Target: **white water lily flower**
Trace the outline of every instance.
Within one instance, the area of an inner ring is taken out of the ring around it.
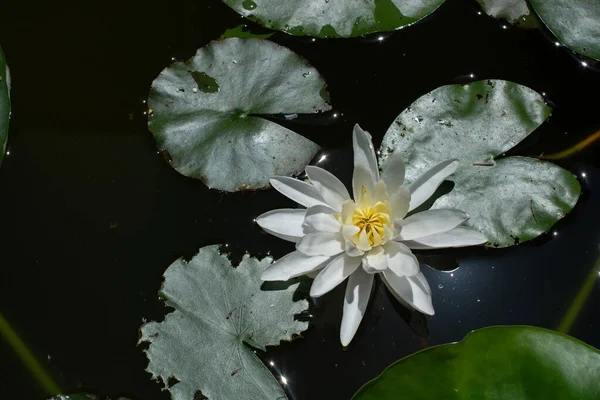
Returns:
[[[301,275],[317,273],[310,290],[311,297],[321,297],[348,278],[340,334],[341,343],[346,347],[355,335],[367,306],[375,274],[380,274],[385,284],[400,301],[428,315],[434,315],[430,288],[411,249],[423,249],[470,246],[485,243],[487,239],[480,232],[462,225],[469,217],[460,210],[443,209],[429,210],[407,216],[407,214],[428,199],[445,179],[456,170],[459,160],[449,159],[433,167],[407,187],[403,186],[405,166],[399,151],[392,158],[381,177],[370,135],[356,125],[353,132],[354,166],[352,198],[343,184],[333,175],[324,169],[314,166],[305,167],[310,183],[288,177],[273,177],[270,182],[274,188],[307,209],[278,209],[263,214],[255,220],[265,231],[280,238],[296,243],[296,250],[276,262],[260,276],[264,281],[284,281]]]

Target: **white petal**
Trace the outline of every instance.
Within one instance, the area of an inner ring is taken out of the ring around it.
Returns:
[[[407,246],[401,243],[393,241],[389,241],[384,247],[385,252],[387,259],[387,267],[393,271],[398,276],[412,276],[420,272],[419,263],[417,259]]]
[[[319,167],[313,166],[307,166],[305,170],[312,184],[317,190],[327,204],[337,212],[341,212],[343,204],[350,199],[350,196],[347,189],[339,179],[329,172]]]
[[[289,177],[278,176],[270,179],[271,185],[278,191],[295,202],[308,208],[315,205],[327,205],[315,187],[303,181]]]
[[[388,268],[388,259],[385,253],[383,246],[378,246],[369,251],[363,259],[363,268],[367,273],[372,274],[379,272],[381,272],[387,268]]]
[[[374,203],[379,202],[385,202],[390,200],[389,197],[386,185],[383,180],[379,180],[375,185],[373,190],[372,197]]]
[[[353,181],[352,183],[354,200],[358,203],[360,199],[361,190],[363,186],[366,188],[367,192],[372,192],[375,184],[369,171],[363,166],[355,166],[353,174]]]
[[[363,251],[359,249],[350,241],[346,241],[345,244],[345,250],[346,254],[352,257],[356,257],[364,255],[364,251]]]
[[[402,186],[396,189],[396,191],[390,198],[390,202],[392,213],[392,218],[395,219],[404,218],[408,212],[411,199],[411,193],[406,187]]]
[[[361,262],[361,257],[350,257],[345,253],[333,259],[317,276],[313,282],[310,289],[310,297],[319,297],[327,293],[345,280],[349,276],[358,269]]]
[[[397,241],[412,240],[448,231],[456,227],[464,222],[468,219],[468,215],[462,211],[450,209],[437,209],[433,210],[429,210],[415,214],[403,220],[394,220],[396,236]]]
[[[341,225],[334,215],[334,211],[328,207],[319,205],[311,207],[306,210],[306,215],[304,219],[304,224],[311,230],[315,231],[336,233],[341,231]]]
[[[296,248],[303,253],[310,256],[315,256],[319,255],[326,256],[333,256],[345,251],[344,242],[341,233],[318,232],[316,233],[308,233],[297,243]]]
[[[389,269],[383,272],[383,281],[394,296],[402,303],[407,304],[411,307],[425,314],[430,315],[434,314],[430,288],[422,272],[416,275],[408,277],[398,277]]]
[[[390,159],[385,170],[384,171],[381,178],[385,183],[387,187],[389,193],[393,195],[402,185],[404,181],[405,173],[405,164],[401,152],[398,151],[393,154]]]
[[[476,230],[468,227],[459,226],[446,232],[428,236],[413,240],[404,242],[405,245],[412,249],[427,249],[438,248],[463,247],[483,244],[488,241],[486,237],[483,234]]]
[[[326,266],[326,265],[332,257],[322,256],[307,256],[298,251],[290,253],[278,260],[270,266],[262,273],[261,278],[264,281],[285,281],[298,276],[306,274],[310,272],[316,271]]]
[[[353,338],[364,315],[368,304],[374,277],[374,275],[366,273],[360,269],[350,276],[346,289],[343,310],[343,315],[340,332],[340,339],[343,346],[347,346]]]
[[[372,177],[373,186],[379,179],[379,173],[377,161],[374,148],[372,142],[371,136],[356,124],[353,131],[354,168],[361,166],[369,172]]]
[[[299,241],[304,234],[302,226],[305,217],[306,209],[277,209],[265,213],[256,218],[256,223],[267,232],[278,237],[295,243]]]
[[[409,189],[411,193],[411,199],[409,211],[414,209],[426,201],[436,190],[447,177],[456,171],[459,163],[457,159],[449,159],[438,164],[427,171],[413,182],[410,186]]]
[[[353,236],[360,232],[360,228],[355,225],[343,225],[342,230],[342,235],[345,241],[350,241],[352,236]]]

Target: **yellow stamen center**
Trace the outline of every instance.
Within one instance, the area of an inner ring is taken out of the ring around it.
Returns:
[[[378,202],[373,206],[369,206],[362,208],[356,208],[352,217],[352,224],[357,226],[361,231],[352,238],[357,243],[363,233],[366,234],[370,246],[377,246],[381,244],[385,236],[384,224],[390,226],[391,222],[389,211],[389,205],[382,202]]]

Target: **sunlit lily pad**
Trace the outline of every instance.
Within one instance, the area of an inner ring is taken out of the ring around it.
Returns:
[[[276,123],[267,120],[262,116],[277,114],[306,114],[329,110],[330,106],[326,101],[325,82],[318,72],[299,56],[287,49],[267,40],[231,38],[211,43],[200,49],[192,59],[186,62],[176,62],[161,72],[152,85],[149,97],[149,128],[154,135],[160,149],[166,152],[172,166],[183,175],[200,179],[212,188],[229,191],[268,187],[270,177],[277,175],[289,175],[302,171],[319,149],[315,143]]]
[[[501,399],[506,400],[545,400],[549,399],[572,400],[585,400],[600,399],[600,352],[593,348],[567,335],[539,328],[519,326],[486,328],[470,333],[462,342],[432,347],[395,362],[380,375],[358,391],[352,400],[397,400],[401,399],[422,400],[442,399],[447,400]]]
[[[240,14],[258,22],[269,28],[279,30],[296,35],[308,35],[318,37],[345,37],[358,36],[374,32],[395,30],[410,25],[434,12],[445,0],[362,0],[358,1],[346,0],[324,0],[318,1],[306,0],[283,1],[277,0],[222,0]]]
[[[307,328],[307,322],[294,321],[294,315],[307,310],[309,304],[304,300],[293,302],[293,295],[298,284],[291,285],[285,290],[262,291],[260,276],[272,262],[271,257],[259,260],[246,255],[236,269],[232,267],[226,255],[221,255],[217,246],[209,246],[200,249],[199,253],[188,262],[177,260],[165,272],[163,286],[160,293],[167,305],[176,309],[160,323],[150,322],[141,328],[141,342],[150,342],[146,352],[149,362],[148,370],[156,380],[160,379],[168,388],[174,400],[190,400],[203,395],[212,400],[269,399],[286,399],[285,393],[280,385],[250,348],[265,350],[265,346],[278,345],[281,340],[289,340]]]
[[[544,23],[564,45],[577,52],[593,59],[600,60],[600,1],[596,0],[530,0],[531,5],[540,18]]]
[[[436,201],[431,208],[452,208],[464,211],[471,217],[467,224],[479,230],[487,236],[490,246],[505,247],[532,239],[549,230],[554,223],[566,215],[575,205],[581,191],[578,181],[571,173],[551,163],[524,157],[510,157],[497,159],[525,138],[549,117],[551,111],[539,94],[529,88],[510,82],[495,80],[486,80],[468,84],[443,86],[423,96],[401,113],[387,131],[381,146],[381,163],[383,170],[392,152],[401,151],[406,161],[406,179],[409,183],[426,170],[444,160],[457,157],[461,164],[450,178],[455,184],[453,190]]]
[[[477,0],[486,14],[498,19],[503,19],[512,24],[522,27],[531,27],[535,26],[532,15],[527,4],[526,0]]]
[[[10,102],[10,77],[4,54],[0,47],[0,164],[2,161],[4,156],[7,140],[11,107]]]

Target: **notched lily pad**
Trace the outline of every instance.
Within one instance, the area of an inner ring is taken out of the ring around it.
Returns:
[[[412,24],[434,12],[445,0],[324,0],[320,1],[308,0],[298,0],[283,2],[279,0],[222,0],[241,15],[258,22],[269,28],[279,30],[295,35],[308,35],[318,37],[351,37],[364,35],[368,33],[395,30]]]
[[[352,400],[395,400],[400,399],[423,400],[439,399],[450,400],[493,399],[512,400],[543,400],[550,399],[573,400],[591,400],[600,398],[600,352],[593,348],[567,335],[539,328],[519,326],[485,328],[468,334],[462,342],[432,347],[402,359],[389,366],[381,375],[365,385],[358,391]]]
[[[530,240],[547,231],[558,220],[563,217],[574,207],[581,192],[577,179],[569,172],[551,163],[524,157],[497,158],[523,140],[549,117],[551,110],[545,103],[541,95],[526,87],[508,81],[488,80],[468,84],[443,86],[420,98],[398,116],[385,135],[381,148],[380,165],[385,169],[389,155],[401,150],[407,164],[406,179],[409,183],[426,170],[444,160],[457,157],[460,161],[458,169],[450,178],[455,184],[452,191],[436,200],[431,208],[453,208],[463,210],[471,217],[467,224],[479,230],[487,236],[490,246],[504,247]]]
[[[530,0],[531,5],[540,18],[549,29],[563,44],[580,54],[596,60],[600,60],[600,1],[594,0]]]
[[[277,175],[290,175],[302,171],[319,149],[315,143],[274,122],[265,119],[260,115],[287,114],[306,114],[331,110],[330,106],[323,97],[325,82],[318,72],[299,56],[287,49],[267,40],[231,38],[211,43],[204,47],[188,62],[176,62],[161,72],[152,85],[148,103],[152,111],[149,121],[149,129],[153,134],[161,151],[167,153],[172,166],[183,175],[203,180],[210,188],[228,191],[263,188],[268,186],[270,177]]]
[[[2,161],[5,153],[7,141],[10,115],[11,110],[10,99],[10,75],[3,51],[0,47],[0,165]]]
[[[162,323],[151,322],[142,326],[140,342],[149,342],[146,352],[149,362],[148,370],[156,380],[161,380],[171,393],[174,400],[190,400],[201,394],[211,400],[268,399],[286,399],[285,393],[277,381],[250,348],[265,350],[265,346],[278,345],[281,340],[289,340],[307,328],[308,323],[294,320],[294,316],[308,309],[308,302],[304,300],[293,302],[293,296],[298,284],[291,285],[283,290],[261,291],[260,275],[273,262],[270,257],[260,260],[245,255],[238,268],[233,268],[226,255],[221,255],[217,246],[209,246],[200,249],[199,253],[188,262],[177,260],[165,272],[163,286],[160,293],[167,305],[175,309]]]

